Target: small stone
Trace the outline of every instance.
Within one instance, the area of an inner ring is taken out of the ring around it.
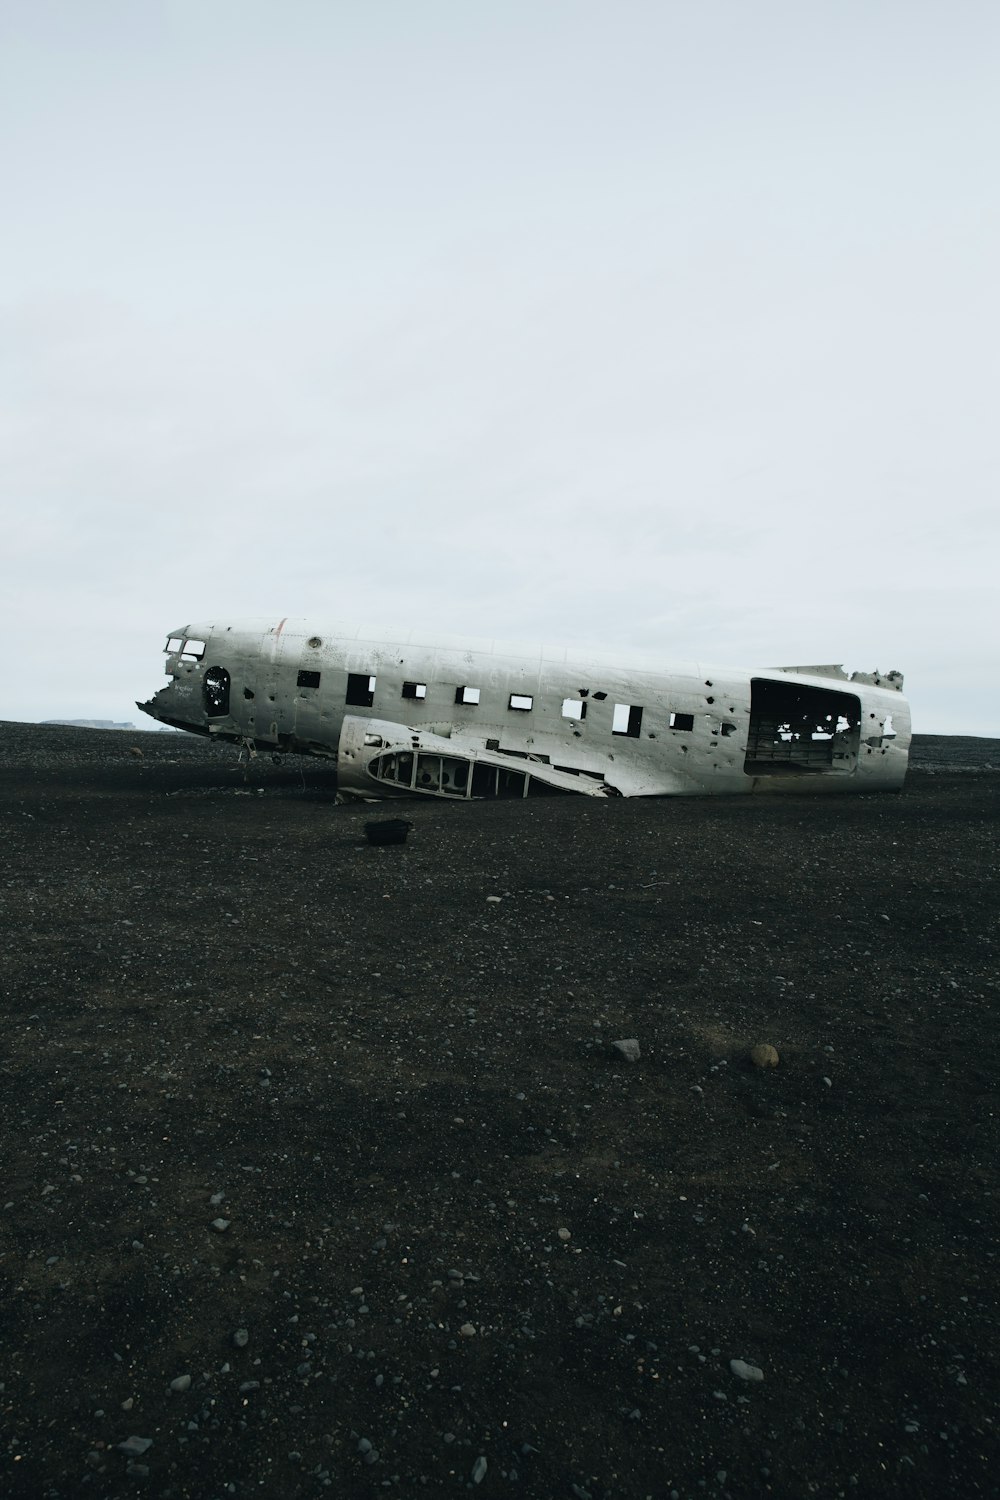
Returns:
[[[486,897],[486,901],[489,903],[500,903],[502,898],[498,896],[491,895]]]
[[[639,1041],[633,1038],[614,1040],[610,1046],[626,1061],[632,1063],[637,1062],[641,1055]]]
[[[760,1382],[764,1380],[764,1374],[761,1369],[740,1359],[734,1359],[730,1361],[730,1371],[741,1380],[749,1382]]]
[[[234,1333],[232,1337],[233,1345],[239,1348],[245,1348],[249,1341],[249,1333],[247,1329],[243,1328],[238,1328]]]
[[[230,1227],[231,1221],[220,1217],[213,1220],[211,1225],[212,1229],[219,1233],[224,1233]]]
[[[361,1438],[358,1443],[358,1452],[363,1456],[369,1454],[373,1448],[371,1441],[366,1438]]]
[[[191,1384],[191,1375],[186,1373],[177,1377],[170,1382],[170,1390],[179,1393],[189,1390]]]
[[[461,1325],[459,1332],[460,1336],[467,1338],[475,1337],[477,1331],[474,1325],[468,1322]]]
[[[222,1192],[217,1192],[210,1197],[210,1206],[217,1207],[224,1201],[225,1194]]]
[[[117,1445],[118,1449],[128,1457],[139,1457],[146,1453],[153,1445],[154,1440],[133,1435]]]
[[[480,1455],[477,1459],[471,1472],[471,1479],[474,1484],[479,1484],[485,1476],[488,1468],[487,1460],[485,1456]]]
[[[761,1069],[775,1067],[779,1064],[779,1055],[777,1051],[771,1044],[759,1043],[750,1048],[749,1057],[754,1066]]]
[[[122,1401],[121,1405],[121,1409],[125,1411],[130,1411],[134,1405],[134,1398],[130,1397]]]
[[[562,1227],[558,1231],[558,1238],[564,1242],[571,1240],[571,1232],[568,1228]]]

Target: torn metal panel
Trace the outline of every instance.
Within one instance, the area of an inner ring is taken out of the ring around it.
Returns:
[[[438,638],[423,642],[387,632],[285,619],[190,625],[170,633],[165,660],[169,682],[140,708],[162,722],[259,749],[319,755],[336,764],[339,786],[349,795],[371,798],[425,795],[457,800],[570,792],[592,796],[691,795],[813,790],[898,790],[905,775],[911,730],[899,672],[847,673],[838,665],[752,670],[686,664],[665,670],[657,663],[628,667],[597,654]]]
[[[867,673],[856,671],[848,674],[842,665],[789,666],[775,669],[782,672],[802,676],[826,676],[835,677],[844,682],[858,682],[902,692],[904,679],[903,674],[895,670],[885,674],[878,671]]]

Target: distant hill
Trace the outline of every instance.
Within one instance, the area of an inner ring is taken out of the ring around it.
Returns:
[[[57,719],[56,720],[40,721],[45,726],[60,726],[80,728],[112,730],[134,730],[136,726],[132,721],[119,722],[100,719],[75,719],[71,720]]]

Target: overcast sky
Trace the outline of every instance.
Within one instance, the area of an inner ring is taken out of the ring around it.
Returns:
[[[511,637],[730,665],[823,662],[904,671],[918,731],[1000,735],[999,663],[1000,7],[992,0],[328,0],[0,0],[0,453],[2,498],[0,718],[101,717],[145,722],[132,704],[161,686],[164,637],[189,620],[291,615],[373,620],[479,636]]]

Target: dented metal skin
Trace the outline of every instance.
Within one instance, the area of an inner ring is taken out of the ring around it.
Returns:
[[[570,792],[594,796],[640,796],[900,790],[905,776],[911,729],[900,673],[847,673],[833,665],[746,670],[695,665],[622,667],[592,653],[576,658],[563,650],[507,647],[494,642],[415,637],[287,619],[189,624],[171,633],[167,645],[167,684],[139,708],[164,724],[243,745],[249,751],[310,754],[336,761],[338,791],[365,800],[421,795],[457,800]]]

